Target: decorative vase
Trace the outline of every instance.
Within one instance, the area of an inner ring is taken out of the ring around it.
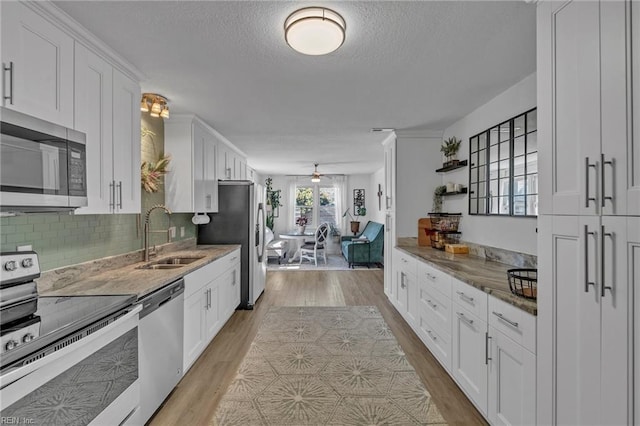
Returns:
[[[299,226],[298,227],[298,233],[300,234],[304,234],[306,226],[305,225],[301,225]]]
[[[351,221],[350,223],[350,227],[351,231],[355,236],[359,231],[360,222],[356,221]]]

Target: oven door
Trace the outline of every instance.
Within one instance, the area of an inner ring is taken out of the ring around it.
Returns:
[[[18,419],[25,424],[75,424],[114,425],[139,423],[139,411],[140,391],[138,375],[138,315],[141,309],[139,304],[113,323],[61,349],[31,363],[10,371],[0,377],[0,397],[2,404],[1,419]]]

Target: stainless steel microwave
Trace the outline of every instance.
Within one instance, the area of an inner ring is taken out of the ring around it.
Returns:
[[[34,212],[70,210],[87,205],[86,134],[2,107],[0,111],[0,212]]]

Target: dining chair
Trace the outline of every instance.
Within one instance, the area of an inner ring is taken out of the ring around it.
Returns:
[[[300,249],[300,259],[299,263],[301,264],[303,259],[306,259],[310,261],[314,261],[316,267],[317,265],[318,257],[321,252],[325,264],[327,264],[326,251],[326,241],[330,227],[328,223],[321,223],[315,231],[315,236],[314,241],[304,243]]]

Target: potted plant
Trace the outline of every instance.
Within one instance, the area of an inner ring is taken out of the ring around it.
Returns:
[[[446,186],[442,185],[435,188],[433,198],[433,212],[436,213],[441,213],[442,211],[443,194],[447,193]]]
[[[305,228],[308,222],[308,218],[304,216],[297,217],[295,222],[298,228],[298,232],[301,234],[303,234],[305,230]]]
[[[445,156],[447,160],[444,165],[447,166],[458,164],[459,160],[457,160],[456,155],[460,147],[462,141],[457,139],[455,136],[444,141],[442,145],[440,150]]]
[[[268,177],[265,182],[266,186],[266,209],[267,213],[266,218],[266,226],[270,228],[273,232],[274,228],[274,218],[278,217],[279,207],[282,206],[281,199],[281,190],[272,190],[272,178]]]
[[[360,222],[355,220],[354,218],[349,211],[349,207],[343,214],[343,218],[347,216],[348,215],[350,219],[350,229],[353,234],[356,235],[359,231]]]

